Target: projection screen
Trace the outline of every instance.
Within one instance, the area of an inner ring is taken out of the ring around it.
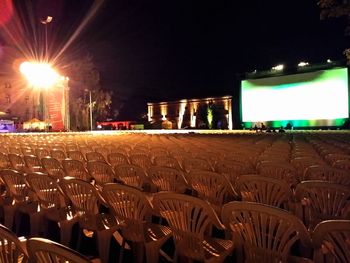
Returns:
[[[257,123],[267,123],[272,127],[277,127],[284,126],[289,122],[296,127],[331,126],[341,126],[349,115],[348,82],[348,72],[347,68],[335,68],[312,72],[281,76],[256,79],[249,79],[241,81],[241,111],[242,121],[246,127],[251,127]]]

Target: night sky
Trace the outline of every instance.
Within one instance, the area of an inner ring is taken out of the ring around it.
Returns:
[[[342,52],[348,45],[349,38],[344,37],[345,21],[341,19],[332,19],[320,21],[319,16],[320,11],[315,0],[294,0],[276,1],[246,0],[242,1],[228,0],[151,0],[136,1],[128,0],[106,0],[100,9],[66,51],[68,57],[82,49],[87,49],[93,56],[101,75],[101,84],[104,89],[113,90],[117,97],[120,93],[126,100],[119,118],[136,118],[141,113],[147,111],[146,102],[155,101],[166,101],[187,98],[197,98],[209,96],[233,95],[237,89],[237,76],[245,72],[268,69],[280,63],[294,66],[301,61],[307,61],[311,64],[324,62],[328,59],[337,60],[345,59]],[[49,35],[53,41],[64,43],[85,18],[93,1],[89,0],[37,0],[41,7],[35,11],[43,15],[52,12],[55,19]]]

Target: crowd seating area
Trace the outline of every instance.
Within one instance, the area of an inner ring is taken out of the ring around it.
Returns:
[[[155,134],[129,133],[107,135],[86,133],[38,134],[0,134],[0,262],[149,262],[280,262],[350,262],[350,132],[311,132],[292,131],[283,133],[189,134]]]

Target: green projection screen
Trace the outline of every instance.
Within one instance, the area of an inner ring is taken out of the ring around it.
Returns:
[[[295,127],[341,126],[349,115],[348,82],[348,73],[347,68],[334,68],[336,69],[319,70],[319,71],[289,75],[256,79],[249,79],[241,81],[241,111],[242,121],[247,128],[250,128],[256,124],[262,122],[272,127],[278,127],[285,126],[289,122]]]

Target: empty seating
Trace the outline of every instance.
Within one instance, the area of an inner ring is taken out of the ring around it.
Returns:
[[[153,202],[155,208],[167,221],[172,231],[176,249],[176,257],[182,257],[203,262],[223,262],[227,256],[231,254],[234,246],[232,241],[212,237],[210,233],[211,226],[215,226],[220,229],[224,228],[212,207],[206,202],[197,198],[185,195],[173,193],[157,193],[154,197]]]
[[[124,183],[130,186],[132,186],[141,189],[146,186],[147,183],[150,184],[150,180],[146,175],[146,174],[142,168],[136,165],[130,164],[119,164],[121,165],[116,165],[114,168],[115,175],[117,180],[119,180]]]
[[[306,225],[311,229],[318,223],[324,220],[333,219],[344,219],[347,215],[350,210],[350,202],[349,204],[350,196],[350,190],[348,186],[340,185],[322,181],[304,181],[297,185],[295,192],[295,196],[298,201],[307,209],[302,217]]]
[[[237,254],[246,262],[252,263],[257,262],[291,262],[293,257],[291,249],[299,240],[304,247],[311,247],[311,242],[310,237],[304,225],[297,217],[286,211],[278,208],[258,203],[248,202],[231,202],[224,205],[222,211],[222,219],[225,226],[231,230],[233,239],[238,249],[244,249]],[[300,251],[303,251],[301,246]]]
[[[27,251],[25,245],[25,243],[21,242],[14,233],[12,233],[9,229],[4,226],[0,224],[0,261],[3,263],[24,263],[28,262],[28,258]]]
[[[237,189],[243,201],[257,202],[281,208],[288,209],[292,201],[293,195],[290,187],[287,182],[281,179],[272,178],[259,175],[243,175],[238,178],[237,183]]]
[[[116,222],[110,218],[107,214],[100,213],[99,209],[104,200],[94,186],[85,181],[78,179],[65,178],[61,183],[64,192],[70,200],[78,217],[81,233],[88,237],[92,237],[96,233],[96,246],[98,247],[99,255],[103,262],[108,262],[110,241],[111,240],[111,236],[116,230]]]
[[[121,153],[118,153],[114,152],[109,154],[108,153],[107,159],[108,163],[113,167],[115,167],[117,165],[124,164],[128,164],[129,162],[127,156]]]
[[[187,175],[187,179],[190,186],[196,193],[198,197],[209,202],[213,206],[215,211],[220,215],[222,205],[225,203],[233,200],[233,198],[237,196],[231,184],[225,176],[221,174],[209,171],[193,170]]]
[[[90,180],[90,176],[83,162],[78,160],[70,159],[66,159],[62,161],[62,164],[65,174],[70,177],[74,177],[78,179],[81,179],[86,181]]]
[[[182,171],[172,168],[160,166],[152,166],[148,172],[148,176],[153,184],[157,187],[157,191],[170,191],[185,192],[187,184],[187,181],[184,176]]]
[[[56,159],[51,157],[44,157],[46,158],[42,158],[41,161],[44,171],[49,174],[49,175],[59,179],[64,177],[65,175],[65,174],[60,162]]]
[[[314,262],[321,263],[327,263],[331,262],[338,263],[350,263],[350,245],[349,241],[350,237],[350,220],[329,220],[319,223],[315,228],[312,236],[314,251]]]
[[[135,242],[135,246],[140,245],[145,247],[147,262],[151,263],[154,262],[158,262],[158,255],[161,247],[171,235],[171,230],[167,227],[151,223],[152,207],[144,193],[132,187],[118,184],[106,184],[103,188],[102,193],[108,205],[111,209],[117,220],[122,222],[121,230],[124,237],[122,246],[123,248],[126,240]],[[142,248],[141,246],[134,262],[143,262]],[[122,262],[121,259],[118,261]]]
[[[213,168],[209,161],[205,159],[195,158],[187,158],[183,160],[182,166],[185,172],[189,173],[192,170],[198,170],[213,171]]]
[[[60,244],[47,239],[41,238],[32,238],[27,241],[28,253],[30,258],[32,262],[45,263],[54,263],[58,262],[73,263],[89,263],[91,262],[88,258],[69,248]]]
[[[90,177],[94,179],[98,185],[102,185],[106,183],[110,183],[114,181],[114,177],[115,177],[113,170],[107,163],[99,161],[89,161],[87,164],[87,169],[89,173]]]

